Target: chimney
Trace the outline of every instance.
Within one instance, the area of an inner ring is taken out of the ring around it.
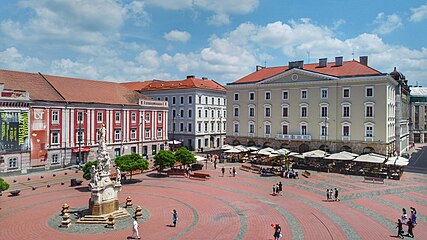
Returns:
[[[291,61],[293,62],[289,62],[289,69],[297,68],[302,69],[304,68],[304,61]]]
[[[264,68],[263,66],[257,65],[256,67],[256,71],[258,71]]]
[[[335,57],[335,66],[342,66],[343,64],[343,57],[341,56],[339,57]]]
[[[364,65],[367,66],[368,66],[368,56],[360,56],[359,58],[359,62]]]
[[[317,67],[326,67],[327,65],[327,58],[320,58],[319,61],[319,66]]]
[[[185,78],[188,79],[195,78],[195,76],[193,75],[189,75]]]

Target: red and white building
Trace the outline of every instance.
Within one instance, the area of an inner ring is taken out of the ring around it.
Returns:
[[[27,121],[28,134],[27,138],[28,148],[1,149],[0,172],[20,171],[24,173],[39,168],[48,169],[78,163],[80,158],[83,162],[95,159],[98,141],[98,129],[105,125],[107,129],[106,139],[107,147],[112,158],[117,156],[134,152],[147,157],[154,155],[160,150],[165,148],[167,137],[168,103],[164,101],[151,100],[139,93],[131,90],[118,83],[71,78],[34,73],[0,70],[0,81],[5,89],[14,89],[14,91],[23,91],[29,96],[27,100],[27,111],[29,115]],[[0,144],[5,145],[7,138],[0,138]],[[2,107],[1,112],[6,112]],[[12,165],[9,161],[14,161]]]

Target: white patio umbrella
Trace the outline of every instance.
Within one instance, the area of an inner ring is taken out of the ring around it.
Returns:
[[[383,163],[386,159],[386,157],[385,156],[373,153],[371,153],[367,154],[361,155],[353,160],[353,161],[358,162],[377,163],[378,164]]]
[[[250,146],[246,148],[250,151],[257,151],[261,148],[254,146]]]
[[[283,148],[276,151],[279,153],[277,154],[284,155],[291,153],[291,151],[287,149]]]
[[[350,161],[356,158],[356,156],[354,156],[348,152],[342,151],[344,152],[335,153],[330,155],[324,158],[326,159],[335,160]]]
[[[407,166],[409,163],[409,159],[399,156],[395,156],[397,157],[392,157],[388,159],[385,163],[387,165],[403,166]]]
[[[272,152],[276,150],[272,149],[274,148],[268,147],[266,148],[260,149],[268,152]]]
[[[172,140],[174,141],[168,141],[167,144],[172,144],[176,145],[177,144],[181,144],[181,142],[177,140]]]
[[[234,148],[240,150],[241,152],[245,152],[249,151],[247,148],[241,145],[237,145],[239,146],[235,146]]]
[[[314,150],[312,151],[306,152],[302,154],[305,157],[320,158],[322,158],[328,155],[327,154],[325,151],[321,150]]]
[[[241,151],[237,149],[233,148],[231,149],[229,149],[223,152],[227,153],[240,153]]]
[[[234,147],[230,145],[226,144],[224,145],[222,145],[221,148],[223,150],[227,150],[235,148]]]
[[[206,160],[206,158],[202,156],[197,155],[195,157],[197,162],[198,161],[202,161]]]
[[[257,154],[262,155],[268,156],[272,153],[269,151],[267,151],[263,149],[262,149],[258,151]]]

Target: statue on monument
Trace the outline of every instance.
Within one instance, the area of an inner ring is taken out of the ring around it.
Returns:
[[[119,167],[117,167],[116,170],[116,176],[117,174],[116,179],[116,183],[121,183],[121,172]]]
[[[106,129],[104,123],[99,131],[100,131],[100,142],[99,146],[97,159],[98,161],[98,165],[97,167],[100,172],[104,174],[109,174],[110,170],[111,160],[107,151],[105,141]]]

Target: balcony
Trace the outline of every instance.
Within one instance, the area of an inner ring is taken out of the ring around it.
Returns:
[[[256,135],[253,133],[248,133],[249,138],[250,137],[254,137]]]
[[[296,140],[311,140],[311,135],[292,135],[293,139]]]
[[[284,134],[282,134],[278,133],[280,134],[276,134],[276,139],[283,140],[292,140],[292,135]]]
[[[239,133],[238,132],[234,132],[233,135],[234,136],[239,136]]]

